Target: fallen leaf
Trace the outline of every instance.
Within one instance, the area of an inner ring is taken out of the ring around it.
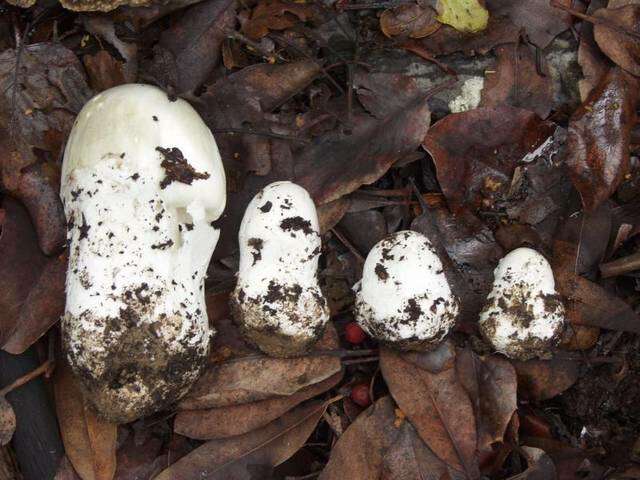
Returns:
[[[285,396],[292,395],[305,388],[327,379],[341,371],[340,357],[315,355],[286,359],[268,357],[246,347],[234,357],[234,350],[239,346],[243,348],[244,343],[236,326],[227,319],[215,325],[219,332],[212,346],[212,355],[225,351],[229,352],[229,358],[210,364],[191,390],[177,407],[182,410],[193,410],[224,407],[265,400],[277,396]],[[316,350],[332,350],[338,347],[337,334],[332,325],[328,325],[324,336],[316,346]]]
[[[386,116],[402,110],[403,108],[420,94],[416,79],[404,74],[383,72],[370,72],[359,69],[354,72],[353,85],[359,101],[370,114],[377,118],[382,119]]]
[[[0,173],[3,187],[27,207],[37,232],[40,246],[45,254],[53,254],[61,250],[66,241],[66,233],[64,213],[58,196],[61,152],[76,114],[91,95],[85,79],[83,68],[74,53],[59,43],[41,43],[27,46],[21,50],[19,74],[17,80],[15,70],[17,59],[15,50],[8,49],[0,54]],[[18,91],[15,86],[16,80],[20,86]]]
[[[603,8],[594,12],[593,16],[600,20],[593,26],[594,39],[600,48],[613,62],[626,71],[636,76],[640,76],[640,44],[638,40],[640,33],[640,5],[632,4],[617,8]],[[626,32],[635,32],[635,37]]]
[[[593,24],[585,21],[580,27],[579,34],[580,39],[578,53],[578,61],[582,71],[584,79],[579,80],[579,88],[581,101],[585,101],[590,93],[601,81],[613,64],[597,45],[595,41]],[[592,0],[589,4],[586,13],[591,15],[600,8],[607,6],[607,0]]]
[[[531,447],[523,446],[521,450],[527,461],[528,466],[526,470],[519,474],[512,476],[507,480],[554,480],[557,478],[555,465],[549,456],[541,449]]]
[[[119,447],[117,451],[117,467],[115,475],[115,480],[138,480],[151,479],[166,467],[167,463],[167,458],[162,455],[164,443],[163,438],[159,435],[147,434],[138,436],[134,430]]]
[[[320,138],[310,146],[302,150],[296,157],[294,181],[307,189],[317,204],[327,203],[354,191],[364,184],[370,184],[379,179],[394,163],[415,151],[428,129],[430,121],[430,113],[426,98],[418,97],[379,120],[365,115],[354,116],[354,126],[350,134],[330,133]],[[344,165],[349,165],[349,169],[345,170]]]
[[[225,438],[250,432],[266,425],[304,401],[321,394],[333,387],[342,379],[342,371],[324,380],[299,390],[288,396],[278,396],[254,402],[209,409],[179,411],[174,421],[174,432],[192,438],[203,440]]]
[[[432,34],[439,29],[441,25],[436,19],[436,12],[429,6],[418,3],[407,3],[384,11],[380,17],[380,27],[382,32],[388,37],[403,36],[407,36],[411,38],[422,38]]]
[[[348,213],[345,215],[338,225],[340,229],[364,257],[378,241],[382,240],[387,234],[387,225],[383,213],[377,210],[365,210],[367,211]]]
[[[551,123],[540,120],[533,112],[504,105],[499,107],[486,107],[449,115],[432,126],[423,141],[423,146],[432,156],[436,167],[438,180],[445,196],[454,213],[466,205],[473,210],[486,209],[505,199],[509,192],[515,167],[527,154],[534,151],[552,134],[554,127]]]
[[[380,367],[391,394],[418,432],[420,436],[435,454],[448,465],[457,470],[466,474],[469,479],[478,478],[479,474],[476,454],[477,438],[477,428],[472,403],[467,393],[457,377],[455,365],[455,352],[446,341],[435,352],[400,354],[386,348],[380,348]],[[437,357],[440,368],[434,369],[429,368]],[[443,352],[447,352],[446,361],[442,363]]]
[[[208,441],[185,456],[159,474],[154,480],[172,480],[178,478],[190,479],[195,478],[204,480],[229,479],[240,480],[244,479],[269,478],[273,468],[286,460],[302,447],[327,408],[328,403],[315,401],[304,404],[288,412],[264,427],[239,436]]]
[[[567,163],[573,183],[581,195],[583,204],[586,210],[594,210],[615,191],[623,179],[629,168],[629,145],[635,118],[635,104],[637,96],[637,82],[619,68],[612,68],[597,87],[591,92],[585,103],[573,113],[569,125],[567,143]]]
[[[11,405],[2,394],[0,397],[0,446],[6,445],[10,442],[16,427],[16,419],[15,414]]]
[[[330,458],[318,480],[334,480],[407,479],[420,478],[426,480],[438,480],[442,478],[458,479],[456,472],[451,470],[429,450],[409,422],[398,416],[399,411],[390,396],[385,396],[361,413],[340,437],[332,449]]]
[[[261,0],[254,9],[250,19],[242,27],[243,32],[249,37],[253,39],[259,39],[265,36],[272,30],[283,30],[292,27],[301,21],[305,21],[313,15],[313,8],[311,4],[288,2],[280,0]]]
[[[487,26],[489,17],[489,13],[482,3],[478,0],[438,0],[436,7],[438,14],[438,20],[442,23],[447,24],[459,31],[469,33],[476,33],[484,30]]]
[[[542,71],[538,72],[534,49],[528,45],[518,42],[514,44],[499,45],[495,50],[497,61],[496,68],[490,73],[485,71],[485,80],[480,107],[496,107],[502,104],[506,104],[534,111],[541,118],[546,118],[551,110],[554,102],[553,85],[546,64],[541,65]]]
[[[570,388],[576,381],[579,375],[579,365],[576,361],[556,358],[547,360],[511,361],[516,371],[518,382],[518,393],[523,398],[534,401],[542,401],[555,397]]]
[[[75,471],[71,463],[66,455],[65,455],[60,462],[54,480],[83,480]]]
[[[54,386],[56,410],[66,454],[82,480],[110,480],[114,478],[116,467],[116,453],[117,425],[103,421],[96,416],[85,403],[81,392],[68,364],[64,362],[57,362],[54,378]]]
[[[530,41],[541,49],[545,48],[556,36],[570,27],[571,23],[571,15],[551,6],[549,0],[532,0],[524,1],[502,0],[486,0],[486,6],[492,16],[504,16],[519,29],[524,29]],[[561,0],[557,2],[567,6],[572,5],[572,0]]]
[[[89,82],[92,89],[97,92],[101,92],[112,87],[126,83],[128,83],[124,75],[123,64],[112,56],[105,50],[101,50],[92,55],[88,54],[83,56],[83,62],[89,78]]]
[[[349,197],[342,197],[338,199],[320,206],[317,209],[320,229],[320,234],[323,235],[336,225],[343,217],[347,212],[351,204]]]
[[[456,371],[461,382],[471,399],[475,411],[478,435],[478,450],[482,452],[490,452],[494,443],[502,442],[508,425],[517,407],[517,383],[516,372],[512,365],[505,359],[495,356],[480,357],[468,348],[457,352],[456,358]]]
[[[183,16],[163,32],[159,42],[154,48],[154,57],[148,68],[161,84],[171,87],[177,93],[190,92],[202,84],[213,69],[219,63],[221,56],[221,46],[229,31],[233,30],[236,20],[236,0],[207,0],[189,8]]]

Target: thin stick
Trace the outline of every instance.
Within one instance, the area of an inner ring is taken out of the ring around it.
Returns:
[[[356,257],[359,262],[364,263],[365,259],[355,247],[351,243],[344,235],[342,235],[335,227],[330,229],[330,230],[347,249]]]
[[[554,0],[550,1],[551,6],[562,10],[580,19],[596,25],[603,25],[621,33],[626,34],[640,40],[640,33],[629,29],[624,26],[603,18],[593,16],[585,14],[564,5],[558,3]]]
[[[212,134],[231,134],[250,135],[263,136],[276,139],[287,140],[300,143],[307,144],[311,143],[308,140],[293,136],[286,135],[280,134],[264,131],[257,131],[245,129],[235,128],[222,128],[218,129],[211,129]]]
[[[626,274],[640,269],[640,252],[639,252],[600,265],[600,270],[603,278],[613,277]]]
[[[370,363],[375,362],[379,360],[379,356],[375,356],[371,357],[358,358],[354,359],[344,360],[342,362],[343,365],[349,365],[365,363]]]
[[[8,385],[0,389],[0,397],[4,396],[10,392],[20,387],[48,371],[51,367],[53,362],[51,360],[47,360],[41,365],[32,371],[15,380],[15,381]]]
[[[410,0],[391,0],[387,1],[375,2],[370,3],[348,4],[339,8],[342,10],[354,10],[377,9],[383,9],[392,8],[401,5],[409,3],[414,3]]]

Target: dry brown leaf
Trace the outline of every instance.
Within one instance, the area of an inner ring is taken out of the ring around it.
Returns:
[[[86,69],[92,89],[97,92],[101,92],[105,90],[121,84],[127,83],[123,68],[123,62],[116,60],[107,50],[101,50],[92,55],[90,54],[84,55],[82,59]]]
[[[354,191],[362,185],[375,182],[396,162],[405,156],[414,153],[426,133],[430,123],[430,112],[426,98],[416,98],[378,119],[363,115],[355,116],[353,129],[348,135],[336,133],[327,134],[299,153],[296,158],[294,181],[308,190],[317,204],[327,203]],[[344,165],[349,165],[349,169],[345,170]]]
[[[485,82],[482,92],[481,107],[496,107],[502,104],[506,104],[530,110],[534,112],[543,119],[547,117],[553,105],[554,99],[552,82],[546,65],[542,64],[542,72],[538,73],[534,49],[528,45],[519,42],[499,46],[495,49],[497,64],[494,71],[485,73]]]
[[[214,68],[219,63],[221,56],[221,46],[228,34],[235,27],[237,3],[233,0],[207,0],[189,8],[183,16],[164,31],[159,42],[154,48],[154,57],[149,67],[154,76],[164,85],[169,87],[179,93],[192,91],[203,83]]]
[[[56,367],[54,378],[54,388],[57,414],[65,450],[68,457],[76,471],[83,480],[113,480],[116,469],[116,455],[117,425],[100,419],[87,407],[77,383],[73,376],[70,368],[66,362],[61,362]]]
[[[252,431],[246,434],[224,439],[212,440],[195,449],[159,474],[154,480],[194,479],[209,480],[245,480],[270,477],[273,468],[289,458],[304,445],[328,406],[327,402],[309,402],[290,411],[261,429]]]
[[[524,446],[521,450],[525,456],[528,466],[526,470],[520,474],[514,475],[507,480],[554,480],[557,478],[555,465],[552,459],[542,450],[537,448]]]
[[[467,393],[457,377],[455,365],[455,353],[450,345],[446,341],[435,352],[423,353],[400,354],[387,348],[380,348],[380,367],[391,394],[425,442],[438,457],[454,469],[465,473],[470,479],[479,478],[479,473],[476,453],[477,441],[477,428],[472,403]],[[443,352],[448,353],[445,357],[446,361],[436,369],[430,368],[435,360],[442,361]]]
[[[15,413],[11,405],[4,396],[0,396],[0,447],[8,444],[12,437],[16,427],[16,420]]]
[[[22,202],[28,209],[37,232],[41,249],[47,254],[57,253],[66,242],[66,231],[63,209],[58,196],[59,182],[59,158],[75,116],[91,94],[86,82],[82,66],[73,52],[59,43],[39,43],[28,46],[21,50],[19,76],[15,79],[16,52],[10,48],[0,54],[0,170],[3,187]],[[16,91],[16,79],[20,89]]]
[[[342,371],[324,380],[304,388],[288,396],[279,396],[254,402],[209,409],[180,411],[174,419],[174,432],[192,438],[204,440],[223,438],[244,434],[256,429],[261,428],[301,403],[334,387],[342,378]]]
[[[303,357],[285,359],[269,357],[250,349],[245,345],[237,328],[228,318],[215,325],[219,332],[212,346],[215,363],[210,364],[190,392],[180,403],[178,408],[182,410],[192,410],[230,406],[269,399],[274,396],[287,396],[324,380],[341,371],[340,357],[311,355]],[[316,350],[332,350],[338,347],[337,333],[332,325],[328,325],[324,336],[316,346]],[[223,352],[227,352],[228,358],[215,358]]]
[[[372,479],[391,480],[409,479],[436,480],[447,478],[453,480],[459,478],[457,474],[449,468],[433,454],[420,438],[411,424],[403,418],[397,416],[401,413],[390,396],[379,399],[376,403],[360,414],[339,439],[332,449],[329,461],[318,480],[368,480]]]
[[[456,358],[456,368],[459,379],[470,396],[476,416],[478,435],[478,450],[482,452],[491,452],[493,443],[502,442],[507,428],[517,408],[517,382],[516,371],[508,361],[498,356],[479,357],[470,349],[458,351]]]
[[[486,107],[449,115],[432,126],[424,139],[423,146],[433,157],[440,186],[452,209],[457,211],[466,205],[474,211],[479,208],[485,210],[506,197],[510,188],[515,167],[525,155],[536,150],[554,131],[554,126],[549,122],[542,121],[531,111],[504,105],[499,107]]]
[[[249,37],[255,39],[259,39],[267,35],[270,30],[284,30],[293,26],[301,21],[305,21],[313,15],[313,8],[311,4],[297,3],[280,0],[261,0],[254,9],[250,19],[242,27],[243,32]]]
[[[555,358],[551,360],[545,360],[513,361],[512,363],[517,373],[518,381],[518,393],[524,398],[535,401],[540,401],[552,398],[560,394],[572,386],[578,378],[579,372],[579,366],[576,361]]]
[[[600,20],[593,28],[594,38],[600,48],[613,62],[626,71],[636,76],[640,76],[640,42],[638,38],[640,34],[640,5],[632,4],[617,8],[605,8],[595,11],[593,16]],[[635,37],[626,32],[635,32]]]
[[[436,20],[437,13],[432,7],[415,3],[408,3],[384,11],[380,17],[380,27],[383,33],[388,37],[403,36],[407,36],[411,38],[423,38],[432,34],[439,29],[442,24]]]
[[[616,66],[611,69],[601,82],[590,94],[585,103],[574,112],[569,123],[567,142],[567,163],[573,183],[580,193],[585,210],[593,210],[613,194],[629,170],[629,146],[631,138],[631,131],[634,125],[638,84],[636,80]]]

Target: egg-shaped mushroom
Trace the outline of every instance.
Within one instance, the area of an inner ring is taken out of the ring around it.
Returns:
[[[313,201],[305,189],[291,182],[283,181],[270,184],[258,193],[249,204],[244,214],[239,233],[240,263],[236,287],[231,296],[231,305],[234,318],[246,338],[267,354],[279,357],[295,356],[307,352],[320,337],[329,318],[327,302],[319,286],[317,274],[321,245],[317,212]]]
[[[220,233],[212,224],[223,212],[226,196],[224,170],[215,140],[201,118],[187,102],[171,97],[155,86],[128,84],[107,90],[91,99],[79,113],[69,137],[64,155],[61,194],[68,223],[69,259],[66,288],[66,306],[62,326],[65,353],[90,403],[100,416],[115,422],[128,422],[166,407],[182,396],[197,378],[205,362],[212,332],[208,325],[203,284],[208,264]]]
[[[565,313],[563,304],[556,290],[553,272],[546,258],[535,250],[528,248],[517,248],[502,258],[494,272],[493,287],[480,315],[479,326],[482,334],[495,350],[511,358],[525,360],[537,357],[545,358],[550,356],[553,346],[559,341],[565,325]]]
[[[459,310],[459,303],[447,280],[442,263],[430,241],[425,235],[414,231],[400,231],[386,237],[373,247],[366,258],[361,281],[353,287],[356,292],[355,315],[358,322],[367,333],[382,343],[401,350],[423,350],[435,348],[454,326]]]

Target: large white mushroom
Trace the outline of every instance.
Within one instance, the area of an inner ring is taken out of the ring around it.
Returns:
[[[458,300],[452,292],[444,272],[442,263],[428,238],[419,232],[411,231],[401,231],[388,236],[375,245],[369,253],[364,264],[362,280],[354,286],[356,293],[355,315],[358,322],[367,333],[380,342],[402,350],[422,350],[436,347],[454,326],[459,310]]]
[[[531,248],[518,248],[503,257],[495,270],[493,288],[481,313],[479,323],[481,333],[497,351],[515,359],[525,360],[537,357],[549,357],[553,346],[559,341],[565,322],[564,307],[555,289],[555,283],[552,269],[544,256]]]
[[[158,88],[139,84],[129,84],[110,89],[96,96],[86,104],[76,119],[65,150],[62,177],[61,195],[67,219],[70,254],[67,278],[67,302],[62,327],[66,355],[90,402],[100,415],[112,421],[127,422],[167,406],[183,395],[197,378],[206,358],[211,334],[205,307],[203,285],[208,264],[220,234],[211,223],[221,215],[225,205],[225,177],[219,153],[213,136],[194,109],[185,101],[169,97]]]
[[[247,207],[239,232],[240,262],[237,285],[231,297],[232,312],[243,333],[247,339],[269,355],[284,357],[299,355],[309,350],[320,337],[329,318],[328,305],[318,284],[317,273],[321,244],[317,213],[313,201],[305,189],[291,182],[284,181],[270,184],[257,194]]]

